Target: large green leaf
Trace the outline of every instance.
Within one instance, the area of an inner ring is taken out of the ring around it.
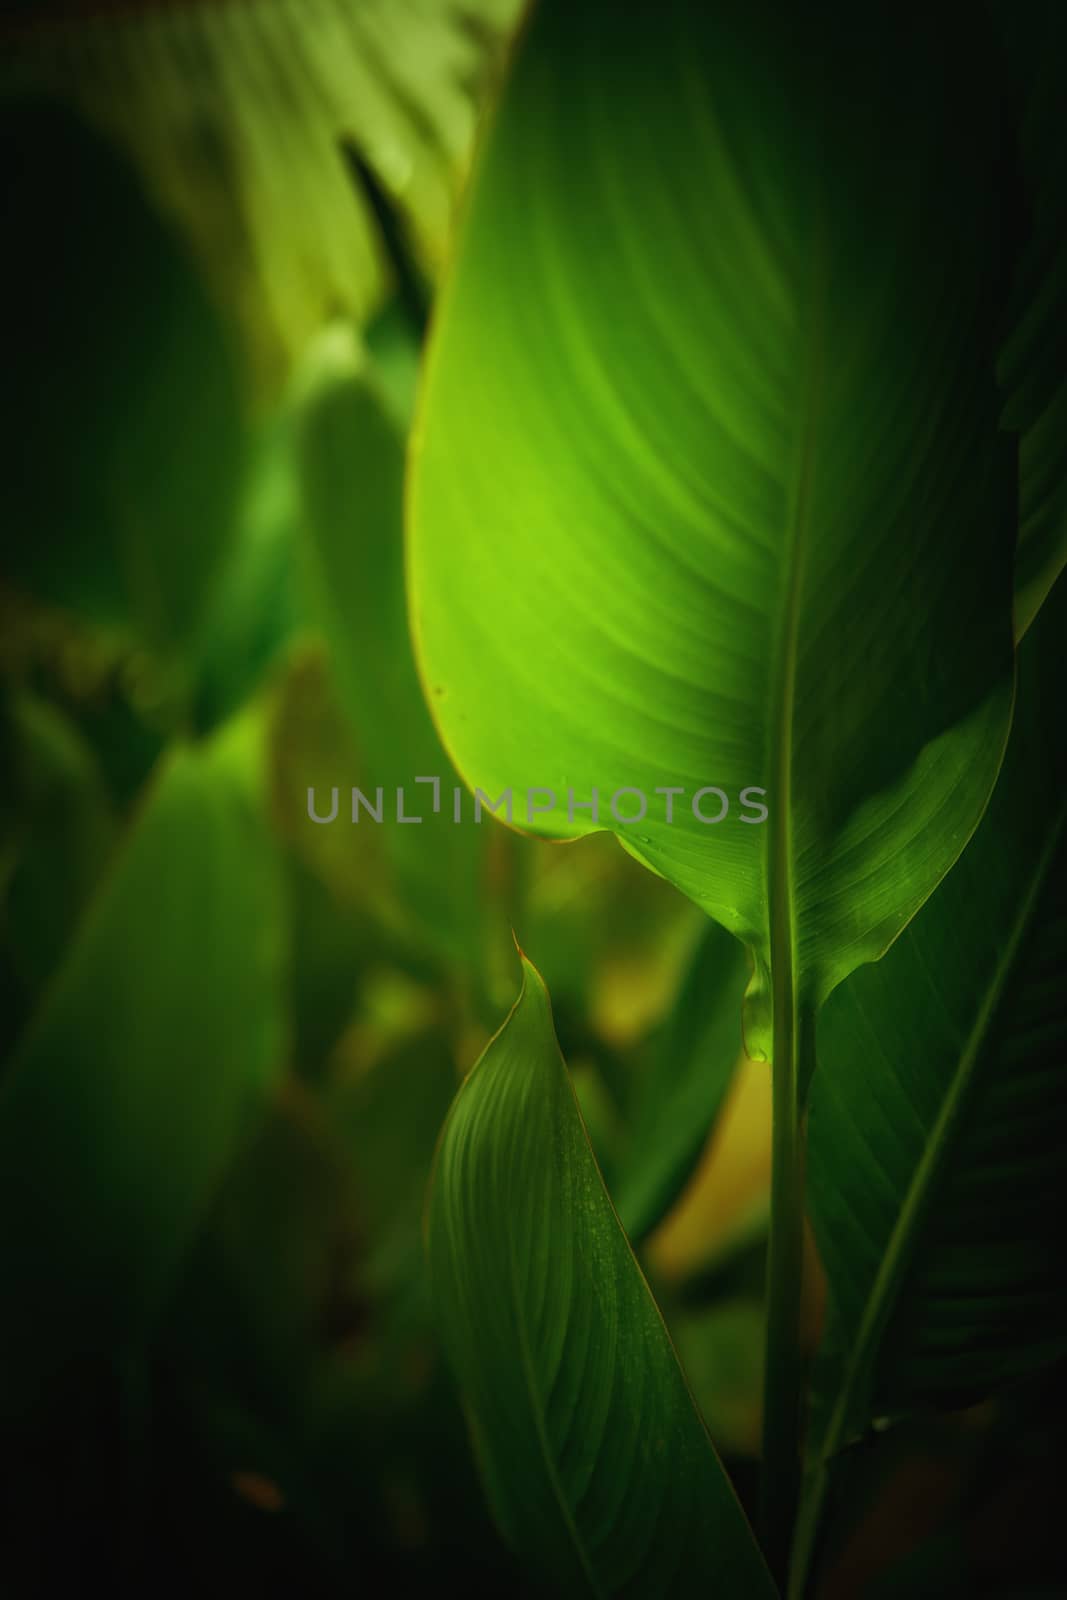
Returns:
[[[831,997],[820,1019],[809,1145],[811,1214],[828,1278],[832,1312],[828,1394],[817,1429],[813,1507],[826,1489],[822,1466],[875,1416],[923,1404],[963,1405],[1067,1350],[1067,1294],[1062,1271],[1061,1214],[1067,1194],[1062,1153],[1067,1130],[1067,856],[1065,848],[1067,753],[1056,686],[1063,681],[1067,590],[1062,581],[1021,648],[1017,712],[1005,764],[983,823],[959,863],[882,962],[854,975]]]
[[[1062,69],[1067,49],[1067,14],[1059,0],[994,0],[993,10],[1003,35],[1009,71],[1018,106],[1019,141],[1030,226],[1015,285],[1015,316],[1001,356],[1000,371],[1006,397],[1005,424],[1020,431],[1020,522],[1016,572],[1016,633],[1021,639],[1067,560],[1067,189],[1062,151],[1067,125],[1063,107]]]
[[[282,1054],[281,908],[276,870],[255,772],[259,754],[255,724],[238,724],[207,747],[176,749],[168,758],[118,859],[87,909],[78,934],[40,1010],[5,1067],[0,1099],[0,1253],[4,1266],[2,1406],[32,1405],[37,1386],[74,1354],[127,1348],[158,1307],[236,1143],[265,1099]]]
[[[535,969],[525,959],[523,990],[509,1018],[463,1084],[446,1122],[435,1168],[428,1215],[428,1245],[434,1294],[446,1345],[460,1381],[490,1498],[510,1543],[553,1578],[556,1592],[643,1597],[694,1594],[706,1585],[724,1594],[758,1596],[775,1592],[750,1531],[695,1410],[662,1320],[619,1224],[593,1158],[553,1030],[548,995]]]
[[[198,629],[233,528],[243,455],[244,421],[239,382],[223,328],[171,227],[150,205],[132,169],[106,141],[59,107],[18,100],[3,109],[5,156],[2,198],[6,244],[4,294],[10,318],[0,469],[0,511],[7,571],[37,596],[106,623],[134,629],[153,646],[168,653],[187,648]]]
[[[945,8],[918,23],[907,8],[748,4],[637,6],[546,0],[535,12],[474,178],[468,213],[432,342],[412,463],[409,594],[425,686],[446,744],[466,778],[494,796],[512,786],[518,823],[528,820],[523,791],[551,788],[558,804],[529,824],[556,837],[591,831],[591,811],[567,812],[599,791],[601,822],[756,951],[758,983],[773,967],[779,1025],[814,1007],[853,968],[881,954],[955,859],[977,821],[998,767],[1008,717],[1013,482],[1010,441],[999,435],[989,325],[998,294],[997,125],[980,42],[959,52],[978,24]],[[609,814],[609,797],[625,787],[645,793],[648,814],[627,826]],[[767,1049],[766,1008],[750,1009],[748,1047]],[[747,787],[766,790],[769,822],[740,801]],[[659,785],[685,787],[669,825]]]

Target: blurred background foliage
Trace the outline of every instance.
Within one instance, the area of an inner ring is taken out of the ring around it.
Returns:
[[[24,4],[5,13],[2,98],[7,347],[2,471],[2,829],[0,1152],[4,1574],[11,1594],[51,1594],[74,1577],[141,1594],[195,1582],[332,1596],[364,1581],[533,1594],[491,1527],[427,1302],[421,1233],[426,1178],[449,1099],[518,991],[513,928],[553,994],[558,1033],[603,1171],[667,1316],[708,1427],[749,1498],[758,1439],[769,1133],[768,1070],[743,1056],[739,1003],[747,976],[738,945],[603,836],[560,847],[448,814],[453,777],[417,678],[406,631],[401,534],[404,452],[427,313],[446,255],[478,118],[501,72],[518,0],[246,0],[161,4]],[[1021,1513],[1011,1486],[1041,1483],[1048,1392],[865,1443],[856,1460],[855,1504],[827,1592],[864,1593],[907,1555],[910,1592],[947,1594],[945,1573],[992,1573]],[[446,805],[417,828],[348,822],[345,796],[440,774]],[[307,788],[342,793],[339,821],[321,828],[307,818]]]

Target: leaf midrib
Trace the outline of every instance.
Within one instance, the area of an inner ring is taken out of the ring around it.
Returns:
[[[824,328],[825,234],[816,184],[811,255],[807,262],[807,280],[798,296],[803,359],[796,401],[800,424],[795,440],[783,537],[786,580],[780,602],[772,666],[769,779],[773,816],[766,853],[767,947],[771,996],[772,1149],[771,1158],[771,1226],[767,1270],[767,1329],[764,1366],[763,1469],[762,1494],[766,1552],[772,1571],[783,1580],[799,1494],[800,1396],[803,1383],[800,1330],[803,1277],[804,1158],[800,1116],[802,1092],[810,1078],[810,1045],[812,1038],[810,1005],[801,1019],[797,964],[797,921],[793,875],[792,793],[798,645],[811,519],[811,494],[821,410]]]
[[[604,1591],[598,1586],[592,1564],[560,1482],[547,1430],[524,1313],[524,1302],[517,1276],[517,1252],[509,1250],[507,1282],[520,1353],[523,1377],[539,1447],[551,1491],[591,1592],[599,1600],[607,1600]],[[439,1180],[439,1170],[450,1131],[463,1097],[488,1059],[492,1048],[505,1034],[528,996],[528,979],[524,969],[522,986],[504,1021],[492,1036],[474,1066],[463,1081],[439,1135],[428,1190],[431,1195],[436,1191]]]
[[[816,214],[808,282],[801,303],[801,314],[806,316],[806,360],[799,391],[801,426],[789,483],[789,495],[784,537],[784,564],[789,576],[779,611],[776,652],[773,664],[769,790],[772,814],[768,859],[769,961],[774,1001],[788,993],[790,1006],[795,1005],[797,985],[797,933],[793,865],[793,769],[798,650],[808,549],[811,533],[810,506],[821,411],[823,379],[824,331],[825,233],[818,196],[812,204]]]
[[[605,1600],[605,1593],[597,1582],[591,1561],[559,1478],[548,1434],[527,1331],[523,1308],[525,1303],[517,1280],[517,1259],[515,1251],[509,1254],[509,1283],[524,1377],[530,1402],[530,1407],[546,1473],[553,1495],[591,1591],[600,1600]]]

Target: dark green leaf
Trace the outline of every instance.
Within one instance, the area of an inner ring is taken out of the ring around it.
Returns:
[[[76,727],[55,705],[25,692],[12,700],[8,733],[13,743],[9,802],[15,807],[4,884],[4,941],[23,981],[31,991],[50,975],[61,958],[75,922],[104,863],[115,836],[115,818],[103,778],[92,751]]]
[[[0,1253],[4,1261],[3,1406],[32,1404],[38,1379],[45,1381],[74,1352],[129,1346],[156,1312],[238,1140],[261,1108],[282,1058],[281,916],[276,871],[261,805],[256,725],[238,724],[206,748],[176,748],[166,761],[127,842],[86,911],[78,936],[5,1073],[0,1096]]]
[[[198,728],[212,728],[236,712],[274,664],[301,622],[306,604],[300,581],[299,546],[300,519],[291,414],[285,409],[260,430],[250,454],[237,523],[236,536],[205,621],[203,646],[196,664],[196,721]]]
[[[694,1407],[660,1315],[618,1222],[595,1164],[554,1034],[548,996],[536,971],[524,960],[524,987],[509,1018],[462,1086],[443,1131],[430,1198],[428,1244],[435,1300],[448,1351],[460,1381],[492,1504],[508,1538],[526,1559],[547,1571],[559,1592],[631,1597],[686,1596],[706,1589],[749,1597],[775,1592],[748,1526]]]
[[[809,1535],[824,1488],[821,1466],[875,1416],[925,1404],[962,1405],[1067,1352],[1067,1296],[1062,1269],[1061,1215],[1066,1196],[1062,1151],[1067,1129],[1067,882],[1064,725],[1056,687],[1064,679],[1067,589],[1061,582],[1022,646],[1016,716],[1005,764],[986,816],[962,859],[883,961],[853,976],[830,1000],[821,1017],[809,1144],[810,1204],[819,1250],[828,1274],[832,1311],[826,1396],[821,1406]]]
[[[452,807],[455,779],[436,733],[419,684],[411,652],[404,599],[402,517],[404,440],[353,333],[339,326],[329,330],[310,358],[300,422],[300,473],[304,518],[312,569],[313,614],[326,635],[339,694],[350,723],[359,760],[359,773],[319,770],[315,782],[319,815],[330,812],[330,790],[339,788],[337,830],[371,832],[375,851],[390,862],[405,908],[415,916],[424,936],[469,961],[481,955],[478,895],[486,823],[474,825],[469,795],[463,822],[456,824]],[[383,820],[375,822],[364,808],[353,823],[351,791],[354,781],[373,805],[379,789]],[[436,813],[434,787],[418,779],[438,779]],[[404,822],[398,819],[398,790],[402,795]]]
[[[390,276],[375,220],[347,168],[341,143],[354,143],[411,226],[423,261],[435,270],[443,256],[458,184],[468,159],[478,103],[520,7],[519,0],[463,0],[462,7],[418,0],[319,0],[312,19],[304,10],[269,0],[232,9],[188,0],[169,8],[152,4],[84,7],[74,0],[62,25],[36,14],[9,51],[13,70],[112,130],[169,214],[180,217],[221,301],[229,306],[263,378],[275,382],[332,310],[364,318],[382,301]]]
[[[5,300],[13,313],[5,379],[0,501],[6,561],[12,574],[41,597],[111,624],[134,626],[148,643],[170,654],[186,646],[196,633],[232,528],[243,452],[243,417],[237,379],[221,327],[182,249],[143,195],[134,174],[107,142],[69,114],[43,104],[15,102],[4,109]]]

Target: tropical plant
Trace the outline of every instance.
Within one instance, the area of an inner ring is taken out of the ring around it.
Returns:
[[[485,147],[432,348],[413,458],[410,593],[418,650],[447,748],[472,785],[568,795],[566,816],[528,805],[528,825],[566,837],[605,826],[748,947],[747,1043],[772,1064],[774,1128],[763,1455],[765,1548],[779,1579],[801,1593],[839,1452],[878,1416],[940,1394],[973,1399],[1062,1349],[1067,1331],[1047,1223],[1005,1197],[997,1176],[1054,1170],[1065,1019],[1056,975],[1061,797],[1056,729],[1039,725],[1063,630],[1052,604],[1022,651],[1015,726],[1001,770],[1012,699],[1012,559],[1022,494],[1018,632],[1063,565],[1062,446],[1036,399],[1037,329],[1063,295],[1049,262],[1048,174],[1033,127],[1020,142],[1038,218],[1021,261],[1006,259],[1012,196],[995,29],[956,13],[717,5],[618,10],[591,3],[537,8]],[[639,1325],[600,1252],[582,1246],[581,1160],[551,1121],[540,1135],[514,1055],[552,1054],[550,1022],[526,980],[516,1011],[456,1102],[435,1176],[430,1245],[441,1304],[492,1482],[531,1549],[545,1551],[550,1502],[593,1593],[666,1593],[715,1565],[660,1518],[679,1498],[657,1473],[650,1493],[615,1439],[636,1408],[626,1327]],[[797,1547],[791,1545],[802,1456],[802,1224],[809,1194],[831,1301]],[[705,1491],[705,1537],[734,1572],[722,1483]],[[1003,1053],[1019,1036],[1052,1050],[1032,1076]],[[996,376],[1000,348],[1010,424],[1024,428],[1020,492]],[[485,1314],[485,1297],[510,1280],[507,1326]],[[767,797],[765,828],[730,806],[751,793]],[[1041,581],[1034,578],[1037,476],[1044,496]],[[509,1379],[533,1414],[520,1426],[501,1395]],[[493,1252],[483,1212],[515,1219]],[[510,1494],[523,1436],[530,1469]],[[931,1207],[957,1207],[931,1236]],[[1003,294],[1015,265],[1015,326]],[[649,1553],[679,1552],[679,1574]]]
[[[516,32],[512,0],[228,0],[217,6],[136,4],[12,14],[2,94],[9,362],[3,462],[4,580],[0,1139],[5,1576],[14,1595],[101,1581],[118,1594],[202,1579],[319,1595],[374,1588],[647,1597],[1057,1593],[1067,1571],[1056,1518],[1067,1308],[1058,1255],[1067,1045],[1064,681],[1067,515],[1062,16],[1053,0],[975,7],[764,0],[536,0]]]

